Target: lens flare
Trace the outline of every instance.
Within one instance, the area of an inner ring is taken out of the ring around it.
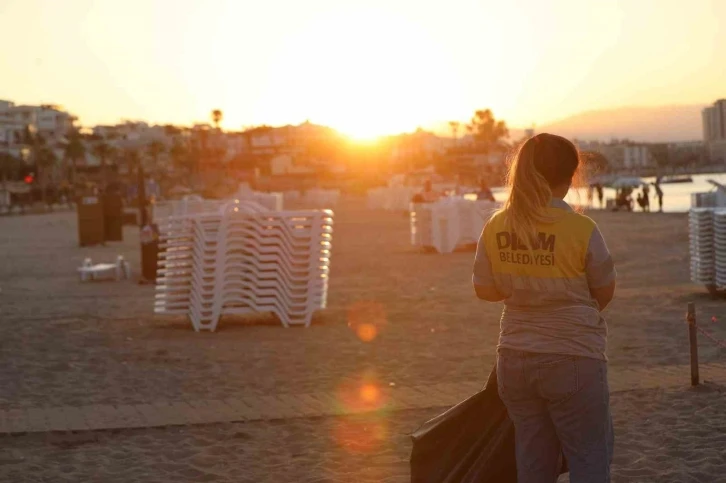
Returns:
[[[387,322],[384,307],[380,303],[373,301],[359,301],[352,304],[348,307],[347,314],[348,327],[352,329],[360,340],[364,342],[372,342],[379,334]]]
[[[370,405],[375,405],[380,399],[380,391],[377,386],[371,384],[367,384],[362,386],[360,390],[360,397],[363,402]]]
[[[356,328],[356,333],[359,339],[365,342],[371,342],[377,336],[377,331],[376,327],[372,324],[364,323]]]
[[[367,453],[380,451],[382,446],[388,443],[388,432],[386,407],[388,395],[390,389],[386,384],[382,384],[374,370],[370,369],[365,371],[354,377],[348,379],[339,386],[336,392],[336,399],[347,415],[338,419],[333,431],[333,438],[339,446],[352,453]]]
[[[362,413],[375,412],[386,408],[388,400],[388,393],[390,390],[387,385],[381,383],[375,373],[371,372],[365,372],[355,378],[347,381],[338,386],[336,393],[336,398],[342,407],[349,413]]]

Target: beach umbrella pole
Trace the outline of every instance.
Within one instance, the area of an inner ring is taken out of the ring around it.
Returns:
[[[144,180],[145,176],[143,167],[139,161],[137,172],[138,194],[139,225],[142,230],[147,223],[146,202],[145,184]]]
[[[691,381],[691,386],[696,386],[700,384],[698,355],[698,344],[696,322],[696,318],[695,303],[688,303],[687,314],[688,329],[689,335],[690,357]]]

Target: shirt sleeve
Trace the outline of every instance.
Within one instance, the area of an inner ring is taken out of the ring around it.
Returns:
[[[485,238],[486,227],[485,227],[478,241],[474,264],[473,271],[472,281],[474,285],[483,286],[490,286],[495,284],[494,278],[492,272],[490,260],[486,251]]]
[[[612,258],[604,239],[597,225],[593,231],[590,239],[586,259],[586,268],[585,268],[588,284],[590,288],[600,288],[608,285],[614,281],[616,277],[616,272]]]

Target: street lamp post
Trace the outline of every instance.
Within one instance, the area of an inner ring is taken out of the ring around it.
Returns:
[[[148,216],[146,208],[146,202],[145,177],[144,171],[141,159],[137,160],[137,191],[139,219],[139,225],[142,230],[148,223]]]

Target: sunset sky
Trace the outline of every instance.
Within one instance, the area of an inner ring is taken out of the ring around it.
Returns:
[[[114,123],[123,118],[184,124],[208,120],[211,108],[223,109],[226,129],[239,129],[244,125],[297,123],[308,119],[361,137],[399,132],[452,120],[467,120],[474,109],[488,107],[514,127],[541,124],[585,110],[634,105],[706,104],[726,95],[726,27],[726,0],[520,0],[424,2],[417,0],[0,0],[0,98],[22,103],[57,102],[79,116],[82,124]]]

